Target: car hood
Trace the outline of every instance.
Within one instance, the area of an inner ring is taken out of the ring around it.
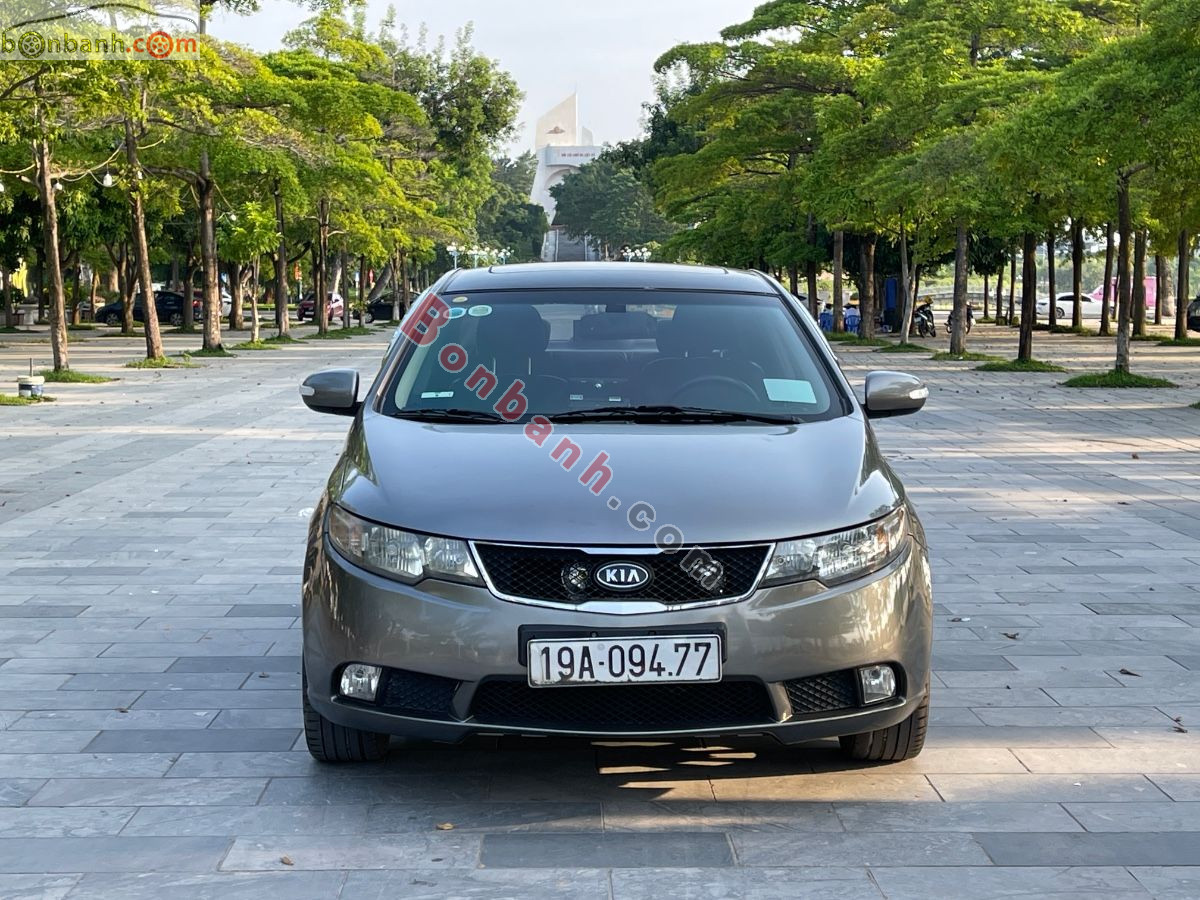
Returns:
[[[367,413],[352,426],[345,451],[328,483],[331,499],[365,518],[416,531],[471,539],[573,545],[651,545],[661,526],[675,526],[686,543],[725,543],[772,540],[832,531],[866,522],[893,509],[903,496],[902,488],[880,454],[871,431],[859,415],[797,425],[560,425],[541,447],[525,436],[523,427],[423,423]],[[613,475],[597,496],[579,481],[599,455]],[[568,471],[550,455],[564,437],[580,448],[578,460]],[[634,528],[631,517],[646,527]]]

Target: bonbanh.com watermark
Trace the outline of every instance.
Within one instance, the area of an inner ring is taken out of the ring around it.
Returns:
[[[0,59],[30,61],[71,60],[164,60],[198,59],[199,51],[196,34],[199,26],[199,6],[192,0],[82,0],[73,3],[60,0],[0,0]]]

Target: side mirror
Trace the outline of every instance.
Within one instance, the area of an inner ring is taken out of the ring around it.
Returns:
[[[909,374],[889,371],[874,371],[867,374],[865,382],[864,409],[868,417],[872,419],[911,414],[917,412],[924,406],[929,393],[928,389],[919,378]]]
[[[359,374],[355,369],[333,369],[316,373],[306,378],[300,387],[300,394],[305,405],[314,411],[329,414],[352,416],[357,413],[359,406],[358,400]]]

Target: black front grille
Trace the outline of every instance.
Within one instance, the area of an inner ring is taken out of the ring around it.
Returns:
[[[726,681],[704,684],[657,684],[532,688],[522,681],[496,679],[481,682],[472,701],[471,712],[477,723],[521,727],[587,731],[659,731],[770,724],[777,719],[763,683],[755,681]]]
[[[577,603],[589,600],[651,600],[671,604],[731,598],[746,594],[753,588],[768,552],[767,546],[713,547],[646,554],[622,554],[618,551],[588,553],[578,549],[506,545],[479,543],[476,547],[480,560],[492,583],[501,594],[528,599]],[[632,591],[621,591],[599,585],[593,576],[599,567],[612,562],[636,562],[650,571],[652,578],[646,586]],[[580,580],[568,586],[568,576],[573,573]]]
[[[381,677],[383,684],[377,695],[377,705],[389,713],[423,718],[452,719],[452,701],[460,682],[454,679],[397,669],[386,669]]]
[[[795,715],[841,710],[859,707],[855,670],[844,670],[816,676],[791,680],[783,683]]]

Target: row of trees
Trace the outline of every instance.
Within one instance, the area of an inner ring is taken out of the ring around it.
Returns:
[[[74,275],[74,300],[81,299],[80,264],[111,273],[108,285],[124,300],[125,328],[132,331],[132,297],[150,294],[151,265],[169,259],[179,282],[202,285],[203,348],[221,351],[221,281],[230,286],[233,328],[242,328],[249,295],[251,340],[257,340],[260,267],[279,333],[288,331],[289,273],[303,261],[319,298],[350,283],[357,267],[360,304],[393,287],[406,296],[413,268],[434,260],[440,243],[474,238],[482,210],[492,231],[528,212],[497,175],[492,151],[512,133],[520,93],[510,76],[473,50],[466,30],[452,46],[410,39],[390,11],[375,32],[366,29],[363,0],[318,0],[313,17],[284,38],[284,49],[262,55],[200,35],[197,60],[0,61],[0,263],[7,310],[11,308],[10,274],[22,259],[29,262],[48,309],[55,369],[68,368],[67,284]],[[143,303],[147,357],[163,355],[154,303]],[[328,329],[327,306],[315,304],[319,330]],[[372,270],[378,273],[370,298],[363,296]],[[192,328],[192,305],[185,302],[185,329]]]
[[[1075,293],[1072,328],[1082,328],[1079,304],[1085,236],[1107,241],[1111,269],[1116,272],[1116,370],[1128,372],[1130,332],[1144,328],[1146,306],[1139,295],[1150,254],[1165,272],[1167,256],[1178,258],[1176,339],[1185,339],[1188,265],[1200,219],[1200,92],[1200,7],[1192,0],[803,0],[769,0],[747,21],[725,29],[720,42],[678,45],[658,59],[659,97],[650,108],[645,138],[615,147],[602,161],[636,174],[667,218],[681,226],[665,247],[676,258],[779,269],[816,304],[818,270],[832,270],[834,327],[842,329],[846,284],[854,279],[865,309],[875,308],[882,274],[899,277],[903,301],[902,340],[907,340],[920,270],[953,261],[955,322],[950,350],[963,353],[968,272],[994,276],[998,306],[1004,279],[1021,266],[1019,357],[1030,360],[1035,319],[1038,249],[1048,249],[1050,294],[1057,290],[1052,262],[1064,237],[1071,251],[1071,272],[1057,288]],[[870,337],[874,317],[863,315],[863,326]]]

